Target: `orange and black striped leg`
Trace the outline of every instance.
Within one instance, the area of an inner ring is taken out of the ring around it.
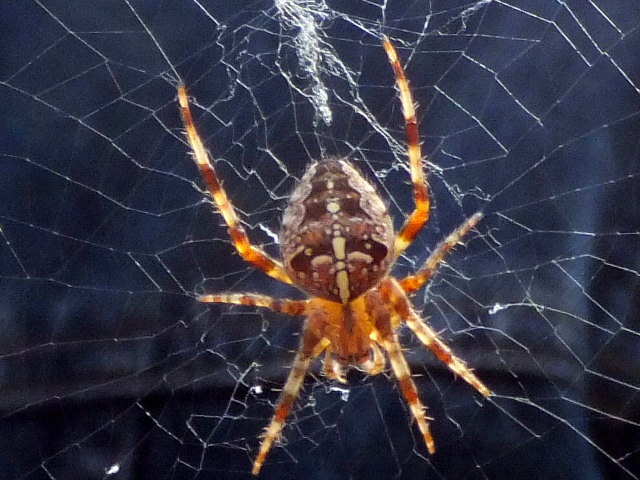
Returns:
[[[478,212],[469,218],[443,241],[436,248],[431,254],[423,265],[415,274],[407,276],[399,281],[401,287],[405,292],[410,293],[415,291],[422,287],[432,276],[446,256],[462,239],[470,230],[474,228],[483,217],[483,213]]]
[[[264,307],[279,313],[296,316],[308,314],[309,301],[305,300],[280,299],[258,294],[248,293],[236,293],[232,294],[207,294],[198,297],[198,301],[205,303],[223,303],[250,306]]]
[[[280,263],[255,246],[251,245],[247,235],[215,172],[207,151],[203,144],[193,121],[189,106],[189,102],[185,85],[178,85],[178,99],[183,121],[186,131],[188,141],[193,153],[194,160],[209,191],[227,225],[230,236],[234,246],[243,259],[264,271],[268,275],[285,283],[292,283],[292,281]]]
[[[492,392],[485,386],[465,363],[453,354],[449,347],[438,337],[437,333],[418,316],[399,284],[394,280],[392,280],[388,300],[392,304],[394,309],[411,329],[422,343],[443,363],[455,374],[459,376],[476,389],[481,394],[485,397],[491,396]]]
[[[252,470],[253,475],[258,475],[266,458],[273,444],[279,437],[289,414],[302,386],[307,371],[312,360],[321,353],[329,345],[329,341],[322,334],[324,322],[322,310],[314,310],[310,315],[306,324],[303,336],[289,375],[281,393],[275,408],[274,415],[268,427],[266,428],[258,454],[254,462]]]
[[[414,210],[396,237],[395,244],[395,257],[399,256],[411,243],[418,233],[429,219],[430,203],[428,192],[428,187],[423,170],[420,140],[414,102],[408,81],[395,49],[386,36],[383,36],[383,45],[394,71],[404,116],[411,176],[415,205]]]
[[[435,454],[435,443],[429,429],[428,417],[425,414],[426,409],[419,398],[417,388],[411,376],[409,366],[401,350],[397,335],[392,334],[386,338],[382,337],[378,340],[382,346],[388,353],[390,365],[399,384],[402,393],[409,406],[411,412],[423,437],[427,449],[430,454]]]
[[[365,299],[367,310],[375,325],[375,329],[370,334],[370,339],[387,351],[390,364],[399,384],[400,389],[421,432],[427,449],[432,455],[435,451],[435,444],[429,428],[428,419],[425,414],[425,407],[421,402],[407,362],[402,353],[392,322],[392,313],[384,302],[385,298],[381,292],[373,290],[366,294]],[[390,291],[386,281],[380,287]]]

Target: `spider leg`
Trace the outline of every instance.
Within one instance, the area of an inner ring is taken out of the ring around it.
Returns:
[[[473,372],[462,360],[455,356],[449,347],[438,337],[437,333],[418,316],[402,289],[396,280],[392,279],[381,289],[382,296],[390,302],[403,320],[416,335],[421,342],[443,363],[453,372],[462,378],[486,398],[494,394],[481,382]],[[390,291],[385,288],[387,284],[390,286]]]
[[[285,283],[292,283],[292,281],[280,263],[258,248],[252,245],[245,231],[216,174],[208,154],[198,133],[192,118],[186,89],[184,85],[178,85],[178,99],[183,121],[186,131],[188,141],[193,153],[194,160],[208,189],[216,204],[227,226],[233,245],[244,260],[263,270],[266,274]]]
[[[431,455],[435,453],[435,443],[429,429],[428,418],[425,414],[426,409],[420,400],[416,385],[412,378],[409,366],[401,350],[397,335],[393,334],[386,338],[382,337],[378,339],[383,348],[387,351],[389,357],[389,361],[402,393],[408,404],[411,412],[423,436],[424,441],[428,451]]]
[[[421,432],[427,449],[431,454],[435,453],[435,443],[429,429],[428,418],[425,414],[426,409],[420,400],[416,386],[412,378],[409,366],[402,352],[397,336],[394,332],[391,313],[385,304],[381,292],[373,290],[366,295],[365,300],[368,312],[377,327],[371,332],[370,337],[373,341],[383,347],[388,353],[389,361],[402,393]],[[387,283],[381,284],[381,288]]]
[[[279,313],[296,316],[308,314],[309,305],[310,301],[304,300],[280,299],[258,294],[248,293],[234,293],[232,294],[210,294],[199,296],[198,301],[205,303],[223,303],[250,306],[264,307]]]
[[[429,219],[430,203],[428,192],[428,185],[425,179],[422,162],[422,158],[417,119],[412,95],[409,84],[395,49],[386,36],[383,36],[383,45],[394,71],[403,111],[408,148],[408,153],[415,206],[414,210],[396,237],[395,242],[395,257],[399,256],[411,243],[418,233]]]
[[[407,293],[414,292],[423,286],[432,276],[446,256],[462,239],[484,216],[482,212],[477,212],[466,220],[463,224],[454,231],[440,243],[427,259],[421,268],[414,274],[399,280],[400,287]]]
[[[272,420],[266,429],[260,447],[259,452],[254,462],[252,470],[252,475],[258,475],[266,458],[273,444],[279,437],[289,414],[302,386],[307,371],[312,360],[321,353],[330,343],[328,339],[322,335],[324,323],[324,313],[319,310],[314,310],[310,314],[304,329],[304,334],[289,375],[277,402]]]

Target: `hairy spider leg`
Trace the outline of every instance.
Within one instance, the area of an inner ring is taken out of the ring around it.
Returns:
[[[407,293],[411,293],[422,287],[433,275],[448,254],[462,239],[471,229],[473,229],[484,216],[483,212],[477,212],[466,220],[466,221],[444,239],[435,249],[427,259],[421,268],[415,273],[399,280],[400,287]]]
[[[288,284],[292,283],[292,281],[280,263],[258,248],[252,245],[243,227],[216,174],[206,149],[196,129],[189,106],[189,102],[185,86],[181,84],[178,88],[178,100],[188,141],[193,153],[193,157],[204,181],[227,226],[233,245],[243,259],[265,272],[269,276]]]
[[[435,453],[435,443],[431,434],[428,421],[432,419],[425,415],[426,408],[419,399],[417,388],[412,378],[409,366],[401,350],[397,335],[394,334],[389,338],[382,340],[382,346],[387,350],[390,364],[399,384],[402,393],[408,404],[413,417],[416,421],[423,438],[428,451],[431,455]]]
[[[306,373],[312,360],[319,355],[330,343],[328,339],[322,335],[325,323],[323,310],[315,309],[310,313],[304,328],[304,333],[289,375],[275,407],[273,418],[265,431],[258,454],[254,462],[252,470],[252,475],[258,475],[267,456],[274,442],[279,438],[288,416],[303,384]]]
[[[207,294],[198,297],[198,301],[205,303],[221,303],[262,307],[268,308],[276,312],[294,316],[304,315],[308,314],[308,309],[310,302],[307,300],[298,300],[274,298],[269,296],[251,293],[233,293],[231,294]]]
[[[490,397],[492,393],[477,377],[473,372],[462,360],[455,356],[449,347],[438,337],[437,333],[418,316],[406,295],[396,280],[391,278],[384,282],[384,287],[380,289],[382,297],[391,304],[393,308],[419,339],[431,352],[455,374],[463,379],[485,397]]]
[[[391,313],[379,291],[371,290],[365,297],[368,312],[376,325],[376,329],[371,334],[371,339],[387,351],[390,365],[399,385],[402,394],[406,401],[422,435],[429,453],[435,453],[435,443],[429,429],[428,418],[425,414],[426,409],[420,400],[417,388],[412,378],[409,366],[402,352],[397,336],[394,332],[395,328]]]
[[[399,256],[411,243],[429,219],[430,204],[428,186],[424,174],[417,119],[413,99],[408,81],[395,49],[386,36],[383,36],[383,45],[388,57],[389,61],[393,68],[401,102],[405,125],[409,161],[415,207],[412,213],[396,236],[395,243],[395,257]]]
[[[321,335],[324,328],[324,312],[319,309],[313,309],[314,303],[310,300],[278,299],[264,295],[249,293],[233,293],[231,294],[209,294],[198,297],[198,300],[204,303],[224,303],[268,308],[276,312],[291,315],[309,315],[304,328],[304,334],[289,375],[276,405],[271,423],[266,429],[261,443],[259,452],[253,464],[252,473],[257,476],[274,442],[278,439],[293,405],[298,395],[311,361],[326,349],[330,348],[330,341]]]

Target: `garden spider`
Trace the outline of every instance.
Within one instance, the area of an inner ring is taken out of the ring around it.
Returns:
[[[386,351],[399,387],[422,434],[427,450],[433,455],[435,447],[425,412],[395,331],[404,322],[435,356],[486,398],[493,394],[474,374],[438,337],[436,332],[419,318],[407,296],[420,288],[428,281],[447,254],[484,216],[480,213],[474,214],[437,246],[417,273],[400,279],[390,276],[389,271],[398,257],[410,244],[428,220],[430,207],[427,184],[424,176],[417,123],[411,91],[394,47],[385,35],[383,45],[394,72],[404,115],[415,209],[397,235],[384,202],[360,172],[346,159],[327,159],[310,165],[292,194],[283,216],[280,237],[282,263],[251,244],[218,178],[193,121],[185,85],[178,86],[178,99],[189,144],[203,179],[226,224],[234,246],[242,258],[275,279],[294,286],[311,296],[306,300],[279,299],[252,293],[210,294],[198,297],[201,302],[234,304],[264,307],[283,314],[306,317],[300,344],[292,368],[276,406],[272,421],[266,429],[251,473],[258,474],[273,443],[280,435],[312,360],[324,352],[324,370],[327,378],[346,383],[344,367],[354,366],[371,375],[376,375],[384,369],[386,361],[382,351]]]

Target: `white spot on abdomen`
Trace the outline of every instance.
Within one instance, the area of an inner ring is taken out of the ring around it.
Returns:
[[[332,239],[332,246],[334,254],[336,259],[341,260],[346,259],[346,241],[345,237],[337,236]]]
[[[336,212],[340,211],[340,205],[336,202],[328,202],[326,206],[327,211],[333,214],[338,213]]]

